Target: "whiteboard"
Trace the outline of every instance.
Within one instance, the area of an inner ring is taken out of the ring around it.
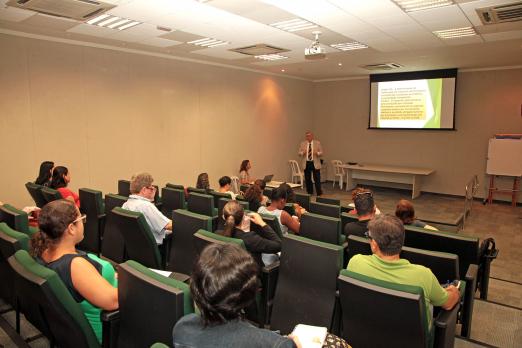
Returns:
[[[487,167],[486,172],[490,175],[495,175],[512,176],[517,177],[522,176],[522,139],[490,139],[488,148]]]

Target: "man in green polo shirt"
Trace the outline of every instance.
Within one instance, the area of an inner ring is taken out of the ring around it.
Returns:
[[[459,291],[455,286],[451,285],[445,288],[441,287],[437,279],[429,268],[420,265],[412,264],[407,260],[400,258],[400,253],[404,243],[405,233],[404,227],[401,221],[394,216],[388,215],[378,215],[369,222],[368,227],[371,248],[373,255],[356,255],[352,257],[348,265],[347,269],[351,271],[377,279],[394,283],[417,286],[422,288],[426,299],[427,313],[431,313],[429,305],[440,306],[447,310],[451,309],[459,300]]]

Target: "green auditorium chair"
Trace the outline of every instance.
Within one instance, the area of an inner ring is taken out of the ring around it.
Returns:
[[[170,219],[174,210],[181,209],[186,209],[185,193],[183,189],[176,189],[169,187],[163,187],[162,190],[162,213]]]
[[[208,216],[212,218],[213,227],[212,231],[216,229],[218,224],[218,210],[219,209],[215,208],[214,197],[209,194],[203,194],[194,192],[190,192],[187,201],[187,210],[199,214]]]
[[[130,194],[130,181],[121,179],[122,180],[118,180],[118,195],[128,197]]]
[[[329,204],[314,202],[310,202],[310,207],[309,212],[316,214],[338,218],[341,216],[341,207],[337,205],[333,205]]]
[[[265,223],[271,227],[281,239],[283,235],[279,221],[277,217],[273,215],[265,214],[260,214],[260,215]],[[251,222],[251,228],[252,226],[254,230],[258,228],[259,228],[258,232],[262,232],[260,230],[261,228],[257,226],[259,225],[253,224]]]
[[[35,227],[29,226],[29,219],[27,213],[12,206],[13,205],[5,204],[0,206],[0,222],[4,222],[8,225],[15,230],[26,234],[30,237],[39,230]]]
[[[37,207],[42,208],[47,202],[41,191],[43,187],[43,186],[31,182],[27,182],[25,185],[26,188],[29,193],[34,201]]]
[[[102,192],[86,188],[79,189],[79,194],[82,212],[86,214],[87,218],[84,230],[84,237],[78,247],[79,249],[99,255],[101,251],[102,236],[105,223],[105,209]]]
[[[379,280],[346,270],[342,270],[338,278],[338,285],[342,316],[342,331],[341,336],[354,347],[453,347],[457,315],[459,304],[449,311],[441,310],[436,318],[430,319],[431,314],[426,312],[425,300],[422,288],[414,286],[402,285]]]
[[[118,274],[119,315],[120,319],[118,347],[147,347],[156,341],[171,345],[172,340],[172,330],[177,321],[183,316],[194,312],[193,304],[190,293],[189,285],[175,279],[163,276],[135,261],[129,260],[119,266]]]
[[[344,234],[344,229],[346,225],[347,224],[351,222],[357,222],[358,220],[358,215],[356,214],[351,214],[346,212],[342,212],[341,215],[341,228]]]
[[[230,199],[232,198],[230,194],[226,193],[219,192],[215,191],[210,191],[209,194],[214,197],[214,206],[217,210],[218,208],[220,199]]]
[[[472,267],[463,278],[459,269],[459,258],[457,254],[426,250],[403,246],[400,257],[409,261],[414,264],[418,264],[429,268],[437,278],[439,283],[443,284],[454,280],[461,280],[460,292],[461,298],[461,303],[459,321],[462,325],[461,330],[461,336],[468,337],[471,330],[473,310],[474,306],[474,289],[476,282],[476,274],[473,270],[477,267]],[[348,259],[357,254],[370,255],[372,254],[369,240],[358,236],[352,235],[348,237]]]
[[[188,188],[187,186],[187,191],[190,193],[194,193],[207,194],[207,190],[203,189],[199,189],[194,187],[189,186]]]
[[[186,188],[182,185],[175,184],[169,183],[167,183],[166,186],[168,188],[177,189],[175,190],[180,190],[184,191],[185,189]]]
[[[7,260],[14,271],[16,295],[20,311],[25,315],[26,319],[48,338],[52,347],[56,346],[63,347],[88,348],[101,347],[79,304],[75,301],[57,274],[53,271],[39,264],[24,250],[19,250]],[[109,335],[110,324],[103,322],[104,337]],[[104,341],[104,347],[108,347],[108,342]]]
[[[110,261],[114,264],[118,264],[125,261],[125,247],[124,240],[117,226],[115,226],[112,210],[116,207],[120,207],[127,201],[127,197],[114,194],[105,194],[105,211],[106,219],[103,234],[101,249],[102,256]]]
[[[173,230],[169,263],[166,270],[183,274],[188,276],[191,274],[193,265],[197,255],[194,246],[193,235],[200,229],[211,230],[212,226],[212,222],[211,218],[205,215],[198,214],[185,210],[179,209],[173,212]]]
[[[0,290],[0,298],[2,298],[14,308],[16,307],[14,284],[14,277],[13,272],[7,261],[17,250],[28,250],[29,246],[29,237],[24,233],[19,232],[11,228],[5,223],[0,223],[0,277],[1,281]]]
[[[41,190],[43,196],[47,203],[52,202],[50,201],[58,200],[63,198],[59,191],[56,190],[49,187],[43,187]]]
[[[295,199],[296,203],[297,203],[306,210],[309,211],[309,207],[311,200],[311,194],[301,193],[296,192],[295,195]]]
[[[340,206],[341,204],[341,203],[340,199],[336,199],[323,197],[316,197],[316,202],[321,203],[332,205],[336,205]]]
[[[337,278],[343,263],[343,247],[337,245],[325,243],[298,236],[287,234],[283,239],[280,261],[279,276],[273,304],[270,328],[274,330],[279,330],[283,334],[289,334],[297,323],[325,327],[331,330],[336,300]]]
[[[310,213],[306,213],[301,216],[299,235],[311,239],[327,243],[341,245],[346,242],[346,237],[342,234],[341,227],[341,219],[327,216]]]

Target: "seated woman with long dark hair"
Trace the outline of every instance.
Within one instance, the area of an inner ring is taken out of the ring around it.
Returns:
[[[251,180],[250,176],[249,171],[251,168],[251,164],[250,160],[243,160],[240,166],[239,174],[240,184],[249,184]]]
[[[174,346],[179,348],[192,347],[204,348],[225,347],[247,347],[252,348],[277,347],[284,348],[297,346],[291,338],[282,336],[272,331],[255,327],[244,319],[244,310],[254,302],[258,287],[258,267],[250,254],[236,245],[226,244],[211,244],[204,249],[194,266],[191,278],[190,286],[192,297],[202,315],[189,314],[178,321],[173,330],[173,340]]]
[[[69,200],[74,202],[77,207],[80,207],[80,202],[79,195],[71,190],[67,187],[70,182],[71,178],[69,170],[63,166],[58,166],[54,168],[50,187],[60,192],[62,198]]]
[[[52,174],[54,166],[54,162],[50,161],[45,161],[40,164],[39,174],[35,181],[35,184],[45,186],[50,186],[51,182]]]
[[[86,215],[81,215],[78,208],[69,200],[61,199],[49,203],[43,207],[39,216],[39,231],[31,239],[31,254],[38,262],[55,271],[62,280],[76,302],[78,302],[100,342],[102,337],[102,326],[100,318],[101,310],[114,310],[118,308],[118,294],[114,268],[107,262],[92,254],[86,254],[76,250],[76,245],[84,238],[84,226]]]
[[[259,214],[255,213],[251,213],[246,217],[243,207],[236,201],[230,201],[223,207],[223,217],[225,221],[225,225],[224,230],[219,233],[227,237],[242,239],[246,248],[252,255],[260,267],[263,267],[262,254],[274,254],[281,251],[281,239],[273,230],[270,226],[265,223]],[[250,224],[251,222],[261,227],[259,232],[252,231]]]

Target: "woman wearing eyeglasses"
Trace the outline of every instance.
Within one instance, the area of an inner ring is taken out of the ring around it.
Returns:
[[[32,237],[30,251],[32,256],[41,264],[55,271],[63,282],[75,301],[79,303],[92,328],[101,344],[102,329],[100,314],[102,310],[114,310],[118,308],[118,298],[116,274],[111,264],[92,254],[87,254],[77,250],[75,246],[84,238],[84,225],[86,216],[81,214],[75,204],[69,200],[61,199],[49,203],[43,207],[39,216],[39,232]]]

